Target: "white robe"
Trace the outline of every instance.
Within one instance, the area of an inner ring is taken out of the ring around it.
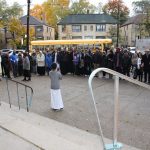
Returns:
[[[51,92],[51,108],[54,109],[60,109],[64,108],[64,107],[61,94],[61,90],[59,89],[56,90],[52,89],[51,90],[50,94]]]

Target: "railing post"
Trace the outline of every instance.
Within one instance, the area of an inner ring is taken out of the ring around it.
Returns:
[[[20,111],[20,101],[19,94],[18,83],[16,83],[17,89],[17,93],[18,105]]]
[[[114,91],[114,126],[113,137],[113,141],[114,147],[117,143],[118,129],[118,122],[119,108],[119,77],[117,76],[115,76]]]
[[[11,107],[11,103],[9,90],[8,85],[8,79],[6,79],[7,90],[9,101],[10,109]]]
[[[114,76],[115,79],[114,84],[114,122],[113,137],[113,144],[107,144],[106,146],[106,150],[118,150],[122,148],[123,147],[121,143],[117,143],[118,133],[118,125],[119,121],[118,123],[119,117],[119,76]]]
[[[26,99],[27,112],[29,112],[29,109],[28,100],[27,87],[25,86]]]

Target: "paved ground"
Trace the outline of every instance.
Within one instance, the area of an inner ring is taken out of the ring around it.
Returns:
[[[50,108],[50,96],[49,92],[50,82],[48,77],[43,77],[37,76],[32,78],[32,82],[27,82],[34,90],[34,96],[31,111],[47,117],[76,127],[87,131],[93,133],[98,134],[98,128],[93,106],[91,102],[91,98],[89,92],[87,81],[88,81],[88,77],[79,77],[68,75],[63,78],[61,83],[62,93],[65,107],[64,111],[58,112],[53,112]],[[149,91],[129,83],[124,81],[120,81],[120,116],[119,135],[118,139],[122,142],[135,147],[140,148],[144,150],[150,150],[150,93]],[[113,127],[113,80],[101,79],[95,78],[93,84],[94,92],[96,99],[99,113],[105,137],[112,139]],[[8,102],[6,90],[6,85],[3,80],[0,85],[0,95],[2,95],[1,100]],[[16,86],[10,83],[10,89],[12,89],[10,93],[12,102],[16,104],[17,99],[16,92]],[[23,91],[22,87],[19,87],[21,102],[21,106],[24,107],[25,105],[25,94]],[[21,77],[15,80],[21,81]]]

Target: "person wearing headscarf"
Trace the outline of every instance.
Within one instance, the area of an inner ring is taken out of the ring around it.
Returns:
[[[29,58],[27,53],[24,53],[23,56],[23,65],[24,79],[21,81],[31,81],[30,67],[30,63]],[[28,78],[28,79],[27,80],[27,78]]]
[[[18,56],[18,75],[21,76],[23,75],[23,58],[21,53],[19,53]]]
[[[36,74],[37,72],[37,56],[35,51],[34,50],[31,56],[32,58],[32,67],[31,65],[32,69],[31,68],[32,72],[32,73]]]
[[[137,79],[137,67],[138,57],[137,53],[134,53],[131,60],[132,62],[132,68],[133,78],[136,79]]]

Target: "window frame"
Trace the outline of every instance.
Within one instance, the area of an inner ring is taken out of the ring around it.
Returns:
[[[80,25],[72,25],[72,32],[82,32],[82,26]],[[80,29],[74,28],[76,27],[80,27]]]
[[[93,29],[93,25],[90,25],[90,31],[93,31],[94,27]]]
[[[105,32],[106,30],[106,24],[97,24],[96,27],[96,32]]]

